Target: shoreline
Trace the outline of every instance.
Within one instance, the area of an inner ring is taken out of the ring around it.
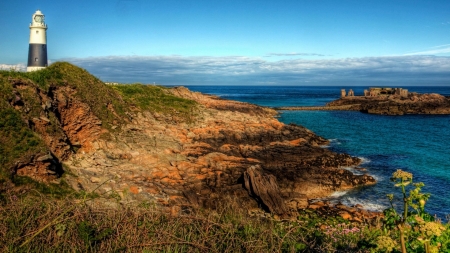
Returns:
[[[272,107],[272,109],[279,111],[312,111],[316,110],[323,111],[347,111],[351,110],[353,111],[355,110],[351,109],[354,105],[343,105],[341,106],[294,106],[276,107]]]
[[[433,124],[445,129],[444,122],[448,122],[448,115],[438,115],[408,114],[405,118],[393,117],[373,117],[367,113],[347,112],[321,112],[317,109],[317,115],[313,110],[306,114],[300,111],[296,115],[295,111],[280,111],[277,118],[281,121],[287,124],[291,122],[305,126],[321,135],[331,139],[334,136],[331,130],[323,130],[320,124],[327,126],[332,119],[332,115],[353,115],[350,117],[357,117],[365,120],[355,122],[359,129],[364,129],[364,131],[370,131],[367,126],[374,121],[378,125],[382,126],[385,120],[390,132],[403,131],[400,129],[391,128],[390,121],[401,122],[402,129],[408,129],[417,134],[419,129],[413,123],[417,121],[428,127]],[[369,173],[375,175],[377,180],[382,180],[374,187],[369,187],[367,193],[360,191],[357,193],[352,191],[346,196],[350,196],[351,204],[356,199],[368,200],[377,199],[375,194],[379,192],[382,199],[387,194],[395,190],[384,188],[390,186],[388,181],[390,171],[400,166],[428,179],[435,177],[415,168],[425,168],[417,159],[421,156],[413,151],[414,157],[408,158],[408,147],[403,147],[398,151],[401,157],[397,157],[395,148],[388,148],[393,151],[380,160],[376,156],[385,153],[380,153],[376,151],[376,145],[369,144],[368,148],[372,150],[372,163],[361,166],[367,168]],[[224,89],[222,97],[240,101],[257,103],[267,107],[277,109],[284,104],[292,105],[301,104],[314,105],[323,105],[337,98],[333,92],[326,91],[322,93],[322,89],[309,89],[297,88],[287,92],[286,95],[276,95],[279,90],[271,90],[262,88],[255,92],[251,89],[244,89],[241,92],[246,96],[241,96],[227,95],[228,90]],[[450,94],[448,88],[444,89],[430,89],[422,87],[416,90],[409,88],[422,94],[427,93],[436,93],[444,95]],[[433,202],[429,207],[432,213],[438,213],[439,217],[445,217],[445,213],[448,213],[448,208],[444,211],[440,211]],[[434,182],[425,182],[427,190],[434,194],[440,192]],[[337,150],[358,156],[362,153],[356,149],[345,148]],[[409,140],[408,136],[404,136],[406,142],[410,146],[420,145],[422,141],[418,140]],[[356,137],[357,134],[354,134],[349,131],[344,131],[339,138],[344,140],[349,136]],[[397,165],[395,161],[399,159],[406,159],[408,165]],[[322,94],[318,95],[319,103],[314,99],[309,99],[308,94],[317,94]],[[377,166],[386,166],[386,172],[380,172]],[[382,129],[376,128],[375,131],[377,135],[384,134]],[[332,144],[322,146],[324,147],[331,146],[332,151],[336,147],[340,147]],[[312,106],[300,106],[300,109],[311,109]],[[395,140],[396,136],[392,134],[388,134],[391,140]],[[437,131],[446,139],[448,139],[448,135]],[[346,126],[339,121],[338,121],[340,129]],[[438,164],[434,164],[440,171],[444,170]],[[318,120],[317,123],[308,122],[309,117],[314,121]],[[446,207],[448,206],[448,201],[441,201]],[[260,95],[266,92],[275,96]],[[436,155],[436,150],[430,150],[431,154]],[[403,122],[412,122],[412,126],[407,123],[404,126]],[[236,89],[232,89],[230,93],[236,93]],[[211,94],[211,88],[205,89]],[[437,160],[446,165],[446,161]],[[389,156],[392,161],[385,161]],[[445,117],[444,121],[440,120],[441,116]],[[329,109],[324,107],[320,106],[320,109]],[[427,148],[422,152],[428,152]],[[363,123],[366,119],[368,124]],[[343,140],[342,145],[346,145]],[[441,182],[447,186],[446,182]],[[203,88],[197,91],[203,91]],[[438,139],[433,142],[439,142]],[[283,102],[284,98],[287,102]]]
[[[41,136],[42,154],[33,154],[26,163],[9,170],[20,176],[26,176],[37,181],[49,183],[60,180],[62,174],[66,175],[63,180],[74,190],[106,194],[114,190],[122,203],[145,201],[152,202],[163,208],[210,207],[231,195],[241,200],[243,208],[264,207],[273,213],[286,214],[304,206],[305,199],[328,196],[336,191],[375,183],[375,179],[369,175],[356,175],[340,166],[356,166],[361,163],[360,159],[344,153],[337,153],[321,147],[330,142],[302,126],[293,124],[285,124],[276,119],[277,112],[269,108],[190,91],[182,86],[169,89],[151,85],[106,85],[85,71],[67,63],[55,63],[43,71],[55,72],[63,80],[68,80],[62,85],[41,87],[31,80],[17,76],[5,80],[15,98],[12,105],[6,100],[5,106],[33,124],[33,128],[25,124],[21,126]],[[55,167],[61,169],[57,175],[53,171]],[[66,174],[63,168],[71,171]]]

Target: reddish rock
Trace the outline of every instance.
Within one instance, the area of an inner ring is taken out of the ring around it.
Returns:
[[[195,111],[197,115],[192,122],[168,119],[168,115],[133,108],[132,113],[127,114],[127,120],[114,119],[114,132],[109,132],[102,127],[102,123],[88,105],[77,96],[77,91],[68,85],[52,86],[50,94],[45,94],[33,83],[16,83],[12,107],[26,112],[26,103],[20,91],[31,93],[39,105],[29,123],[42,138],[55,159],[46,160],[45,153],[36,155],[14,168],[18,175],[29,175],[34,178],[54,178],[62,173],[61,161],[65,162],[75,176],[68,175],[67,180],[74,188],[93,192],[99,185],[97,178],[103,181],[114,180],[114,183],[100,184],[99,191],[115,190],[121,196],[123,201],[147,201],[167,205],[175,205],[210,206],[221,199],[236,196],[237,200],[252,206],[262,203],[275,213],[282,215],[288,211],[285,202],[292,209],[306,208],[308,198],[324,197],[335,191],[375,183],[374,179],[367,175],[359,176],[338,167],[359,165],[360,159],[344,154],[338,154],[321,147],[329,142],[301,126],[284,124],[275,119],[276,111],[251,104],[227,100],[190,91],[181,87],[164,90],[168,93],[194,100],[199,104]],[[113,105],[107,103],[104,108],[117,117]],[[440,100],[434,95],[427,99]],[[125,194],[129,190],[132,194]]]

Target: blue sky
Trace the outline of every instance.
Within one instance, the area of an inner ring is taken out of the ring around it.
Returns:
[[[7,68],[14,66],[24,69],[27,57],[29,29],[32,14],[39,8],[45,15],[48,28],[48,56],[51,62],[65,60],[84,68],[105,81],[156,83],[171,85],[219,84],[244,85],[375,85],[450,85],[450,0],[421,1],[413,0],[276,0],[195,0],[127,0],[31,1],[0,1],[0,20],[2,24],[0,42],[0,67]]]

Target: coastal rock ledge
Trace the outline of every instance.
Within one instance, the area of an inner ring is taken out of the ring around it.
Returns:
[[[344,167],[356,166],[361,162],[359,158],[333,152],[324,147],[328,141],[301,126],[281,123],[275,117],[277,111],[251,104],[226,100],[213,96],[190,91],[182,86],[170,89],[157,88],[167,95],[196,102],[188,118],[176,113],[163,113],[141,108],[129,103],[111,86],[106,85],[86,72],[71,65],[58,63],[51,66],[48,71],[59,71],[62,80],[38,85],[28,79],[4,77],[2,82],[11,94],[2,105],[5,110],[18,112],[25,126],[33,131],[46,146],[39,146],[39,153],[25,153],[19,162],[11,163],[10,171],[17,175],[27,176],[39,181],[56,183],[61,182],[60,175],[74,190],[98,193],[107,196],[115,195],[118,201],[107,200],[102,204],[135,203],[148,202],[177,214],[186,207],[198,206],[214,208],[219,203],[231,198],[250,210],[259,207],[280,215],[306,208],[309,199],[324,197],[336,191],[375,183],[374,178],[368,175],[354,175]],[[76,80],[64,73],[77,73]],[[120,109],[120,103],[126,104],[128,109]],[[93,97],[96,91],[103,96]]]
[[[250,104],[225,100],[219,98],[190,91],[182,86],[168,90],[174,95],[194,100],[199,103],[198,114],[194,122],[173,124],[163,115],[155,115],[145,111],[136,113],[131,122],[123,126],[121,131],[109,139],[98,139],[92,142],[92,149],[88,152],[75,154],[69,162],[78,176],[77,181],[73,186],[79,189],[93,189],[105,182],[98,190],[106,192],[112,190],[118,193],[123,201],[151,201],[167,207],[171,207],[198,206],[214,208],[218,202],[232,196],[246,208],[262,207],[277,214],[283,214],[289,211],[285,203],[290,203],[290,207],[297,208],[309,198],[317,198],[327,196],[335,191],[375,183],[374,179],[367,175],[355,175],[340,166],[357,166],[361,159],[344,154],[338,154],[320,146],[328,144],[328,141],[301,126],[284,124],[275,119],[276,111]],[[300,205],[292,205],[293,200]]]
[[[346,96],[331,102],[326,105],[325,108],[343,108],[343,110],[352,110],[359,111],[371,114],[390,115],[419,114],[450,114],[450,98],[435,93],[427,94],[421,94],[413,92],[403,96],[397,94],[381,96]]]

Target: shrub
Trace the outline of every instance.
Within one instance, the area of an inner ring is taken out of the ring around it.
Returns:
[[[392,239],[400,241],[398,244],[402,253],[411,252],[435,252],[444,246],[442,242],[445,242],[447,237],[442,235],[448,233],[449,227],[442,225],[439,221],[435,221],[433,217],[425,211],[425,204],[431,194],[421,192],[424,183],[413,183],[413,174],[398,169],[392,176],[391,181],[393,181],[395,186],[400,188],[401,191],[403,211],[398,213],[394,205],[394,194],[388,194],[388,198],[392,206],[384,211],[385,217],[384,221],[385,235],[381,236],[378,241],[384,240],[384,243],[379,244],[379,249],[388,252],[395,250],[396,243],[391,242]],[[407,193],[407,188],[414,187]],[[410,206],[414,211],[409,211]]]

